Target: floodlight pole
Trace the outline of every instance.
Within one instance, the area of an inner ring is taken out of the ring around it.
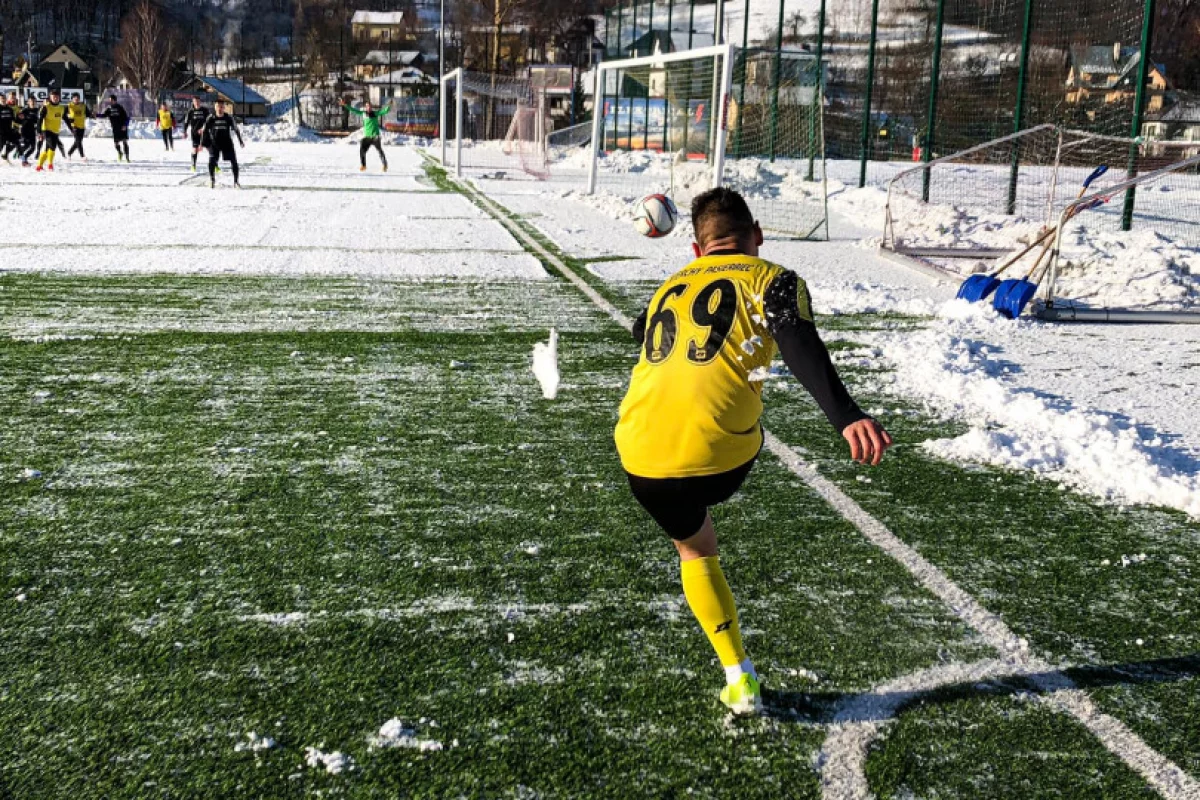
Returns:
[[[824,75],[823,70],[824,33],[826,14],[826,0],[821,0],[819,11],[817,39],[816,89],[814,97],[815,113],[823,124],[823,79]],[[815,137],[820,141],[810,142],[810,153],[807,180],[812,182],[815,178],[815,150],[819,147],[824,148],[823,137]]]
[[[870,41],[869,45],[861,139],[860,172],[858,187],[862,188],[866,186],[867,163],[870,150],[870,141],[872,102],[872,98],[875,79],[875,63],[877,44],[879,9],[879,0],[873,0]]]
[[[719,144],[718,130],[723,129],[725,122],[725,102],[728,98],[723,92],[723,87],[721,78],[727,65],[722,65],[719,59],[714,62],[714,76],[712,102],[710,116],[712,123],[712,133],[709,138],[710,154],[710,162],[716,165],[718,155],[716,151]],[[717,0],[714,28],[714,46],[721,46],[724,42],[724,0]],[[724,152],[719,155],[723,163]],[[713,185],[719,186],[719,181]]]
[[[784,0],[780,0],[776,41],[776,48],[771,91],[771,106],[769,136],[769,157],[771,162],[775,162],[777,151],[779,89],[782,76],[783,29],[785,20],[785,5]]]

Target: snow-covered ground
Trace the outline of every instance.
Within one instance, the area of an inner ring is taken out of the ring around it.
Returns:
[[[830,164],[831,241],[810,243],[770,237],[763,254],[797,270],[809,282],[819,312],[845,314],[876,311],[921,317],[918,329],[856,331],[847,337],[864,346],[839,356],[891,367],[879,388],[969,426],[967,435],[928,446],[937,456],[1035,470],[1074,487],[1123,503],[1159,502],[1200,516],[1200,423],[1193,412],[1200,400],[1200,327],[1077,326],[1001,321],[989,312],[951,303],[958,281],[936,279],[878,257],[882,189],[854,189],[850,165]],[[392,171],[358,173],[355,144],[253,141],[242,151],[244,191],[233,191],[228,170],[219,176],[219,189],[209,190],[205,173],[193,174],[185,147],[166,154],[156,140],[134,139],[132,164],[116,164],[111,149],[92,139],[89,163],[65,162],[52,174],[7,166],[0,194],[0,223],[7,232],[1,270],[72,271],[94,273],[198,272],[255,275],[361,275],[399,280],[525,281],[544,286],[548,274],[505,230],[462,196],[436,192],[423,173],[419,151],[409,147],[388,147]],[[627,197],[636,195],[639,172],[601,181],[602,194],[589,198],[574,178],[537,183],[511,170],[502,178],[472,178],[487,194],[530,221],[605,282],[660,281],[690,260],[689,226],[686,217],[675,234],[662,240],[645,240],[631,229]],[[785,175],[750,194],[752,205],[787,184]],[[56,258],[45,248],[48,240],[73,244]]]

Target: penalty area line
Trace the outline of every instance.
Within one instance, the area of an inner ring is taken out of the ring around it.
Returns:
[[[922,587],[934,594],[1002,656],[1000,661],[1022,672],[1054,673],[1054,667],[1030,654],[1028,643],[1011,631],[1006,624],[853,500],[791,447],[763,427],[766,448],[878,548],[902,565]],[[1152,748],[1124,723],[1100,711],[1088,695],[1061,673],[1037,681],[1040,701],[1076,719],[1113,754],[1132,769],[1167,800],[1200,800],[1200,784],[1172,761]],[[499,205],[473,187],[460,182],[462,189],[525,246],[554,267],[596,305],[626,330],[633,328],[631,320],[512,219]],[[846,784],[844,774],[832,782],[822,775],[823,795],[831,800],[847,797],[846,789],[866,785],[852,779]],[[855,759],[823,750],[827,763],[844,764]],[[850,797],[859,793],[851,789]]]

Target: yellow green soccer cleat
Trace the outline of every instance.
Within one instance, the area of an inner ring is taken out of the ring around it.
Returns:
[[[761,688],[759,681],[749,674],[743,674],[735,684],[728,685],[722,689],[720,697],[722,703],[728,707],[732,713],[740,715],[755,714],[762,712]]]

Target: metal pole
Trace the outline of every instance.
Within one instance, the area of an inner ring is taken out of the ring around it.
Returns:
[[[734,143],[734,158],[740,157],[742,152],[742,137],[743,119],[745,115],[745,107],[746,85],[748,68],[748,47],[750,0],[745,0],[743,26],[743,39],[741,55],[742,63],[742,68],[739,92],[739,103],[737,124]]]
[[[866,184],[867,164],[870,152],[870,138],[873,90],[875,79],[875,60],[876,56],[879,8],[879,0],[873,0],[871,28],[869,47],[861,138],[861,146],[859,188],[863,188]]]
[[[817,115],[818,121],[823,113],[823,62],[824,32],[826,13],[826,0],[821,0],[819,12],[817,37],[816,66],[816,84],[814,97],[815,105],[814,115]],[[807,180],[813,181],[815,176],[814,166],[815,162],[815,153],[818,146],[823,147],[823,142],[810,142],[810,154]],[[814,135],[817,127],[813,125]]]
[[[597,180],[598,166],[598,160],[601,150],[600,143],[601,127],[604,116],[605,102],[601,100],[605,79],[603,65],[599,63],[595,69],[595,78],[594,95],[596,99],[594,103],[592,126],[591,149],[591,158],[589,163],[588,184],[588,195],[595,194]]]
[[[1021,58],[1019,70],[1016,103],[1014,113],[1014,133],[1020,133],[1024,123],[1024,113],[1034,4],[1034,0],[1026,0],[1022,41]],[[1021,142],[1014,141],[1007,207],[1007,214],[1015,215],[1020,167]]]
[[[669,137],[671,102],[670,82],[668,80],[664,87],[664,118],[663,143],[663,151],[667,153],[671,152]],[[667,33],[668,48],[670,52],[674,52],[673,32],[673,7],[676,0],[668,0]]]
[[[643,149],[649,150],[650,110],[650,82],[648,76],[647,81],[647,88],[644,106],[645,116],[645,124],[643,144]],[[649,25],[649,34],[652,47],[654,43],[654,0],[650,0]]]
[[[776,48],[771,90],[771,103],[769,137],[769,158],[771,162],[775,162],[777,151],[779,87],[782,73],[783,30],[785,18],[785,0],[780,0],[776,41]]]
[[[718,128],[724,124],[724,106],[727,96],[721,94],[721,84],[722,76],[729,65],[722,63],[719,58],[714,60],[713,92],[711,96],[709,150],[711,163],[716,163],[716,149],[718,145]],[[717,0],[714,24],[714,45],[724,44],[724,0]],[[724,153],[720,156],[723,161]],[[729,58],[733,56],[731,50]]]
[[[613,106],[614,123],[613,127],[614,135],[612,149],[618,149],[619,143],[620,102],[623,80],[623,76],[621,72],[616,72],[617,80]],[[617,22],[617,58],[622,60],[625,56],[622,50],[623,24],[623,0],[617,6],[618,17]],[[604,131],[607,135],[607,124]]]
[[[1146,98],[1145,87],[1152,61],[1150,51],[1152,41],[1153,23],[1155,8],[1155,0],[1145,0],[1143,27],[1140,48],[1140,59],[1132,123],[1131,138],[1136,140],[1140,138]],[[1135,204],[1135,188],[1130,187],[1125,196],[1122,220],[1122,231],[1129,231],[1132,227]],[[1132,178],[1137,174],[1138,146],[1136,142],[1130,145],[1128,167],[1128,177]]]
[[[636,57],[636,46],[638,39],[638,0],[633,0],[633,25],[631,47],[635,49],[630,55]],[[632,93],[629,99],[628,130],[628,149],[633,150],[633,115],[634,99]]]
[[[457,71],[456,86],[456,111],[455,115],[456,125],[456,175],[461,178],[463,171],[462,146],[463,122],[465,111],[463,85],[463,72],[460,66]]]
[[[691,111],[690,107],[692,86],[691,76],[688,76],[687,83],[688,88],[685,100],[685,112],[684,116],[685,120],[684,131],[684,150],[686,156],[689,145],[691,126]],[[693,49],[693,43],[695,28],[695,0],[690,0],[688,47],[689,50]]]
[[[718,91],[718,105],[713,111],[713,117],[716,129],[716,143],[714,149],[714,172],[713,183],[714,189],[723,186],[723,174],[727,136],[724,113],[731,90],[733,71],[734,46],[728,45],[723,57],[724,65]],[[719,4],[723,1],[718,0]]]
[[[941,54],[943,38],[945,0],[938,0],[933,57],[925,143],[922,158],[927,164],[933,158],[932,154],[935,141],[935,133],[937,114],[937,97],[939,85]],[[924,202],[928,202],[930,194],[931,171],[927,166],[923,175],[923,183],[922,196]]]

